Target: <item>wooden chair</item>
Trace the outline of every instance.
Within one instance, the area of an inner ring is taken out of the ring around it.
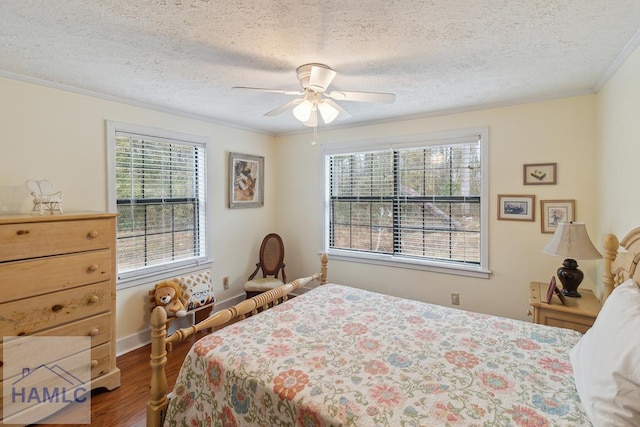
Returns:
[[[259,261],[256,265],[256,269],[249,277],[244,287],[248,299],[249,298],[278,287],[286,283],[286,277],[284,259],[284,245],[281,237],[275,233],[271,233],[264,237],[260,248]],[[261,270],[262,272],[262,277],[255,278]],[[281,278],[278,277],[281,273]]]

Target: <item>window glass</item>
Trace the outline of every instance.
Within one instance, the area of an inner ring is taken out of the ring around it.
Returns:
[[[160,272],[169,272],[190,266],[195,266],[207,260],[206,229],[206,144],[164,136],[160,130],[143,133],[114,128],[112,141],[114,190],[113,198],[115,210],[118,214],[117,225],[117,262],[119,279],[123,280]]]
[[[408,262],[425,266],[434,263],[446,268],[464,268],[486,272],[486,222],[483,217],[486,207],[483,168],[483,135],[474,134],[453,140],[420,141],[396,146],[386,143],[384,148],[361,150],[345,148],[326,154],[327,210],[327,246],[330,254],[399,262]]]

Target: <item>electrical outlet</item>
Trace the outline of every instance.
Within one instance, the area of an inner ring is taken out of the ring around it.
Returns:
[[[223,276],[223,288],[224,290],[228,290],[229,288],[229,277],[225,276],[224,278]]]
[[[451,296],[451,301],[452,305],[460,305],[460,297],[459,293],[452,293]]]

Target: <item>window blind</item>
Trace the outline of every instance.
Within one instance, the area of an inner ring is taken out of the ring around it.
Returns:
[[[120,131],[115,131],[115,142],[116,207],[118,214],[117,240],[118,254],[118,274],[125,277],[128,272],[152,271],[160,267],[166,269],[168,265],[182,266],[198,262],[206,257],[206,247],[204,235],[206,228],[205,202],[206,188],[206,150],[203,144]]]
[[[393,256],[477,265],[481,262],[480,222],[481,186],[481,148],[479,139],[467,137],[441,144],[402,146],[376,151],[332,154],[328,156],[327,168],[329,188],[329,247],[342,250],[388,254]]]

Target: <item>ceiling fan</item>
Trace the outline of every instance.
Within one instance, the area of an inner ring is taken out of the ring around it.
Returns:
[[[275,116],[291,109],[297,119],[307,126],[316,127],[318,123],[318,112],[326,124],[330,123],[337,118],[342,119],[350,117],[350,114],[334,101],[349,101],[383,103],[394,103],[395,95],[391,93],[342,91],[334,91],[326,92],[337,73],[327,65],[316,63],[310,63],[299,66],[296,71],[303,90],[284,90],[249,87],[232,87],[236,89],[243,89],[282,94],[300,97],[265,113],[265,116]]]

